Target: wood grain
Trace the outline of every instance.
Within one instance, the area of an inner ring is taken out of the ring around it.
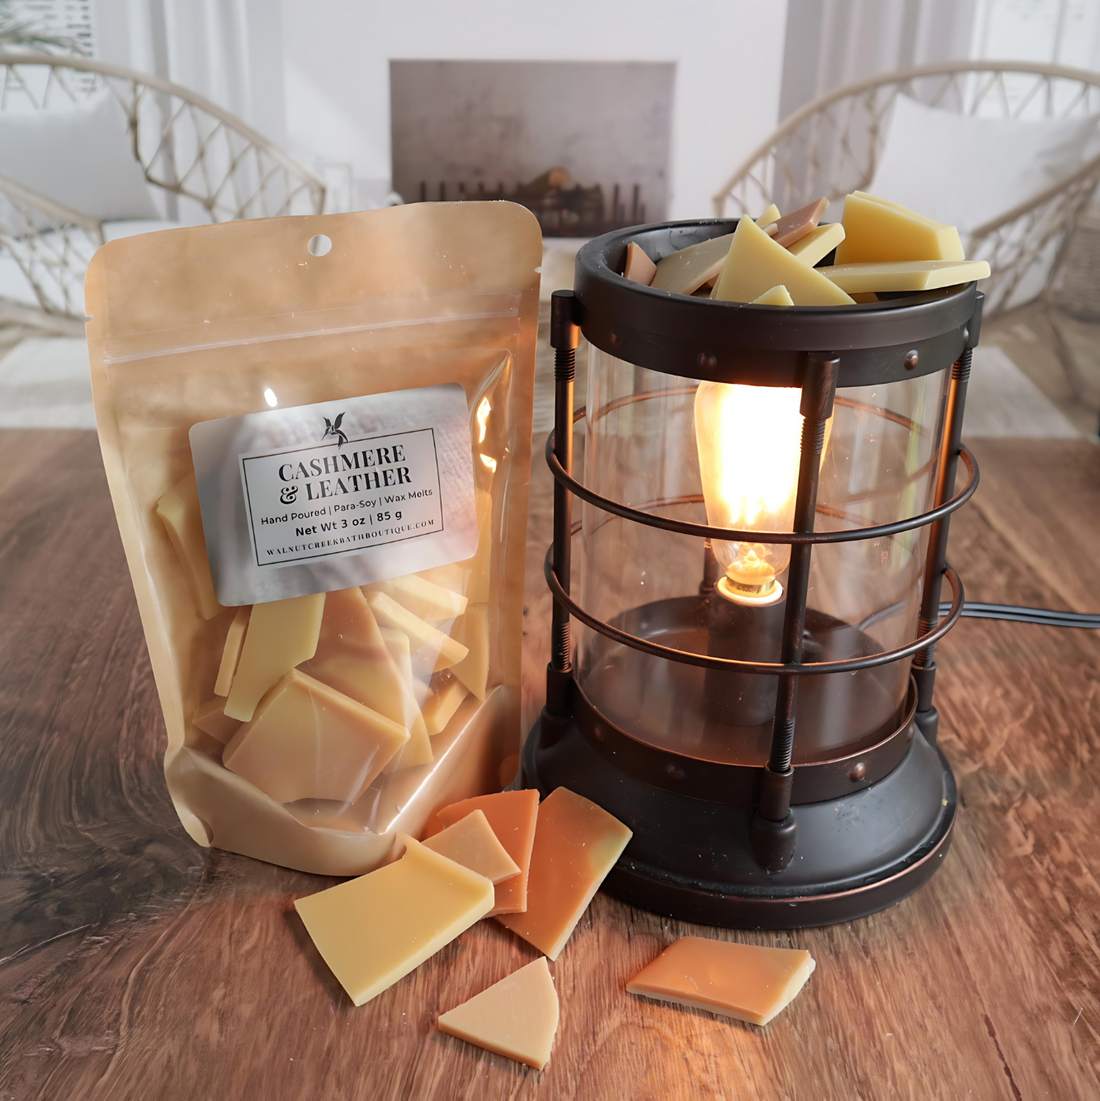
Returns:
[[[955,844],[932,883],[890,911],[847,925],[783,934],[729,933],[668,921],[598,896],[553,970],[563,1008],[551,1064],[540,1074],[435,1032],[433,1018],[535,956],[533,950],[493,922],[483,922],[366,1007],[353,1009],[312,948],[290,903],[329,882],[193,845],[179,828],[159,771],[164,731],[94,438],[89,432],[0,432],[0,1045],[0,1098],[620,1098],[1091,1098],[1100,1095],[1100,853],[1100,638],[1094,633],[964,620],[938,649],[942,743],[960,778],[961,810]],[[1086,442],[988,441],[976,445],[984,485],[955,522],[950,552],[972,598],[1096,610],[1100,603],[1100,449]],[[671,940],[685,932],[808,948],[819,966],[797,1002],[763,1030],[627,996],[624,982]],[[549,536],[549,480],[535,463],[525,659],[528,716],[538,703],[548,635],[540,562]]]

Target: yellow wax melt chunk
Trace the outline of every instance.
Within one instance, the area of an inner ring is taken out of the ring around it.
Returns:
[[[380,625],[401,630],[409,637],[413,652],[414,665],[431,670],[444,670],[463,660],[468,654],[468,648],[413,614],[384,592],[370,592],[367,596],[368,603]]]
[[[845,264],[884,261],[963,260],[965,255],[957,229],[937,222],[888,200],[855,191],[846,197],[842,222],[846,235],[837,248],[836,264]]]
[[[252,720],[241,727],[225,747],[222,764],[282,804],[305,798],[355,802],[410,737],[402,726],[307,675],[294,669],[264,696]]]
[[[778,285],[765,292],[753,300],[753,304],[762,304],[784,306],[792,306],[794,303],[786,287],[782,285]]]
[[[468,648],[467,656],[452,667],[451,672],[471,692],[480,699],[484,699],[487,691],[490,651],[488,604],[469,605],[466,613],[454,626],[452,638]]]
[[[429,735],[433,736],[442,733],[468,694],[467,688],[459,681],[448,676],[444,682],[433,686],[426,697],[422,709],[424,719]]]
[[[356,1007],[365,1004],[413,970],[480,919],[493,907],[494,889],[490,881],[403,835],[398,836],[407,848],[403,856],[392,864],[295,902],[296,909],[319,952]]]
[[[540,957],[447,1013],[440,1015],[437,1022],[440,1030],[490,1051],[542,1070],[548,1062],[559,1019],[560,1007],[546,958]]]
[[[817,269],[831,281],[850,293],[928,290],[965,283],[990,277],[990,265],[984,261],[912,261],[851,263]]]
[[[264,694],[290,670],[313,657],[316,652],[325,602],[325,593],[311,595],[253,605],[238,665],[224,708],[226,715],[246,722],[252,718],[257,705]]]
[[[223,610],[215,595],[204,536],[195,474],[191,472],[158,499],[155,509],[164,524],[182,569],[187,577],[189,585],[204,618],[209,620]]]
[[[475,808],[470,814],[423,841],[425,846],[488,878],[495,885],[520,874],[521,869],[508,853],[494,833],[483,811]]]
[[[241,607],[237,612],[228,630],[214,688],[215,695],[224,697],[228,695],[239,661],[250,613],[250,607]]]
[[[722,236],[688,246],[670,254],[659,261],[651,287],[669,292],[689,295],[700,288],[719,273],[729,251],[734,234],[727,234]]]
[[[843,241],[845,236],[845,231],[842,223],[830,223],[816,226],[810,233],[787,246],[789,252],[807,266],[812,267]]]
[[[756,946],[688,936],[679,939],[626,984],[628,992],[654,999],[704,1010],[758,1025],[766,1025],[795,998],[815,968],[815,962],[807,951]]]
[[[387,650],[398,669],[400,674],[414,694],[418,683],[414,678],[411,656],[411,645],[408,636],[402,631],[392,628],[380,628],[380,632]]]
[[[408,575],[367,586],[368,591],[385,593],[413,614],[434,626],[463,614],[469,602],[465,596],[439,585],[416,574]]]
[[[762,228],[765,228],[776,223],[780,220],[781,216],[779,209],[773,201],[765,210],[761,216],[756,219],[756,224]]]
[[[818,306],[852,304],[852,298],[810,266],[804,264],[771,238],[749,218],[743,218],[738,222],[728,254],[711,295],[715,299],[737,302],[750,302],[769,289],[781,284],[786,287],[795,306]]]

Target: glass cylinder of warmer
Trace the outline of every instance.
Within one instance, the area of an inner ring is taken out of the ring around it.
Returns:
[[[751,531],[791,531],[801,428],[798,390],[697,381],[637,367],[593,347],[590,355],[583,481],[597,493],[641,510],[681,520]],[[629,632],[678,649],[758,661],[779,661],[790,546],[751,539],[705,541],[632,522],[584,504],[579,600],[591,613]],[[585,628],[579,636],[576,682],[597,711],[641,741],[704,759],[759,766],[768,759],[777,677],[701,668],[638,652]],[[880,385],[839,389],[826,432],[815,521],[817,532],[865,527],[913,517],[933,506],[948,374],[942,372]],[[927,544],[927,527],[888,537],[813,546],[803,659],[809,662],[861,657],[907,644],[916,634]],[[910,663],[908,658],[859,672],[802,677],[796,715],[795,765],[858,751],[897,729],[906,708]]]

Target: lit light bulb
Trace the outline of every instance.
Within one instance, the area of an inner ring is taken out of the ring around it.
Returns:
[[[800,413],[801,390],[794,388],[701,382],[695,398],[695,424],[705,505],[709,525],[747,530],[792,531],[798,476],[803,418]],[[717,586],[723,596],[744,604],[772,604],[781,598],[783,590],[778,578],[790,560],[791,545],[713,540],[712,549],[726,573]]]

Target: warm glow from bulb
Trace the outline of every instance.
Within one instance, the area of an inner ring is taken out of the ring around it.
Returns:
[[[478,443],[484,442],[487,432],[487,420],[491,410],[491,405],[487,397],[483,397],[477,408],[475,415],[479,428],[479,432]]]
[[[710,525],[765,531],[792,531],[803,419],[800,413],[800,389],[705,382],[700,384],[695,399],[695,419],[703,492]],[[790,561],[790,545],[715,541],[712,547],[735,591],[740,590],[757,600],[779,590],[776,579]]]

